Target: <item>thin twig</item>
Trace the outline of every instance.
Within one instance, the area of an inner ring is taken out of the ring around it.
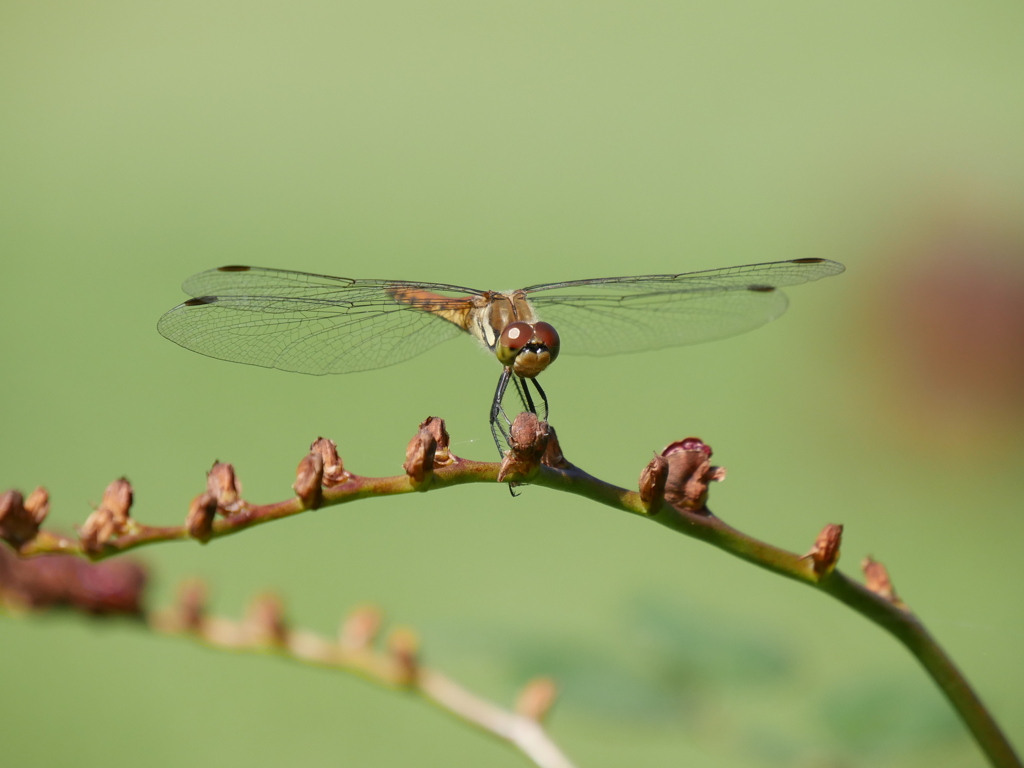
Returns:
[[[338,641],[333,641],[311,632],[287,628],[275,607],[263,610],[251,608],[248,621],[237,622],[218,617],[194,615],[193,611],[180,609],[154,613],[149,618],[149,626],[157,633],[195,639],[208,647],[239,652],[270,653],[301,663],[347,672],[384,686],[414,695],[486,733],[509,743],[540,768],[573,768],[573,764],[548,735],[539,719],[501,707],[474,694],[437,670],[421,665],[415,657],[415,640],[408,630],[396,630],[384,651],[372,646],[379,618],[371,608],[356,610],[347,620]],[[368,623],[374,626],[369,632],[359,627]],[[191,619],[182,618],[192,612]]]

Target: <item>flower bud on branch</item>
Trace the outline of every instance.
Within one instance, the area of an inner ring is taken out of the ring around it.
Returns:
[[[655,515],[660,511],[664,501],[665,488],[669,473],[669,462],[663,455],[655,455],[649,464],[645,467],[640,476],[639,485],[640,498],[647,509],[648,514]]]
[[[11,489],[0,496],[0,538],[16,549],[33,540],[38,533],[41,525],[49,511],[49,502],[47,490],[40,486],[25,499],[19,491]]]
[[[124,477],[110,483],[105,491],[100,505],[86,520],[79,530],[80,541],[84,551],[90,554],[99,554],[107,543],[122,534],[128,533],[132,526],[129,511],[133,502],[133,492],[130,484]]]
[[[408,444],[403,468],[418,490],[428,490],[434,470],[451,464],[453,459],[449,451],[449,437],[443,420],[437,417],[429,417],[420,425],[417,433]]]
[[[218,509],[223,515],[227,516],[240,510],[244,504],[241,496],[242,488],[240,481],[237,477],[233,466],[229,463],[218,462],[215,463],[207,474],[207,491],[216,499]]]
[[[318,509],[322,501],[322,487],[324,475],[324,461],[321,453],[310,451],[299,463],[296,474],[296,481],[292,486],[306,509]]]
[[[813,547],[802,559],[811,559],[815,574],[822,576],[832,572],[835,568],[839,559],[843,526],[838,524],[827,524],[818,536]]]
[[[259,596],[250,603],[246,616],[245,624],[249,632],[251,642],[257,645],[282,648],[287,645],[289,632],[285,617],[283,601],[277,595],[268,593]]]
[[[362,651],[372,646],[376,639],[382,623],[382,614],[376,607],[367,605],[355,609],[343,621],[339,634],[339,645],[346,650],[357,651]]]
[[[509,432],[509,450],[501,463],[497,478],[499,482],[527,482],[539,471],[540,463],[547,450],[551,433],[547,423],[539,420],[535,414],[523,412],[516,416]]]
[[[528,682],[518,696],[515,708],[516,712],[537,722],[542,722],[547,718],[557,699],[557,688],[555,682],[550,677],[538,677]]]
[[[677,509],[705,514],[709,483],[724,481],[726,473],[724,468],[711,466],[712,448],[698,438],[692,437],[670,444],[661,452],[661,456],[667,460],[668,472],[664,487],[664,499]]]
[[[323,485],[327,487],[333,487],[343,483],[351,476],[344,469],[343,464],[334,441],[320,436],[311,446],[310,450],[320,455],[323,462]]]
[[[400,628],[393,631],[387,642],[387,648],[396,670],[396,684],[403,686],[410,686],[416,683],[419,670],[419,641],[417,635],[410,629]]]
[[[885,566],[868,555],[863,560],[861,565],[865,576],[865,587],[887,600],[897,607],[905,609],[907,605],[898,597]]]
[[[202,543],[206,543],[211,538],[213,530],[213,523],[218,507],[216,497],[210,491],[205,491],[191,501],[185,525],[189,535]]]

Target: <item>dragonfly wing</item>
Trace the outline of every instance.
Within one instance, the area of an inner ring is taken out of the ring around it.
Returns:
[[[280,270],[243,267],[228,267],[201,273],[186,280],[182,289],[196,297],[170,310],[159,320],[158,329],[163,336],[186,348],[219,359],[310,374],[345,373],[384,367],[409,359],[446,340],[465,332],[452,318],[465,309],[470,299],[466,294],[479,295],[479,291],[449,285],[377,280],[356,280]],[[449,318],[439,315],[447,310]]]
[[[779,289],[841,273],[845,267],[835,262],[821,259],[801,259],[673,275],[655,275],[574,281],[541,285],[525,289],[539,317],[555,326],[561,336],[563,352],[599,356],[699,343],[736,335],[763,325],[785,312],[789,301]]]

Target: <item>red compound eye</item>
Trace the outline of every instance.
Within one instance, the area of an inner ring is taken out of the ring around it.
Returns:
[[[495,353],[499,361],[504,365],[511,365],[519,351],[529,342],[533,334],[533,330],[527,322],[517,321],[508,325],[502,332],[495,346]]]
[[[529,324],[521,321],[517,321],[509,324],[504,330],[501,335],[499,343],[503,346],[513,350],[519,350],[528,343],[532,335],[532,330]]]
[[[551,362],[558,356],[560,345],[560,338],[555,328],[551,325],[545,322],[539,322],[534,325],[533,330],[535,339],[545,346],[549,351]]]

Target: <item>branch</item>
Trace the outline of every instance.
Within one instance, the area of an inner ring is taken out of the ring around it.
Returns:
[[[724,469],[710,466],[711,448],[693,437],[671,444],[642,471],[638,491],[630,491],[594,478],[565,460],[552,427],[524,412],[512,425],[509,451],[501,463],[476,462],[451,455],[447,433],[441,419],[428,418],[408,446],[404,475],[381,478],[360,477],[345,470],[332,441],[319,438],[299,464],[293,499],[267,505],[252,505],[242,499],[240,485],[230,464],[215,464],[207,479],[207,489],[193,500],[184,526],[154,527],[139,525],[127,515],[132,495],[126,480],[112,482],[100,506],[86,522],[77,540],[39,530],[47,506],[45,490],[39,489],[23,501],[13,490],[0,499],[0,535],[26,557],[44,553],[80,554],[96,560],[146,544],[193,538],[203,542],[311,509],[352,502],[362,498],[441,489],[472,482],[507,482],[512,486],[527,483],[576,494],[658,523],[675,531],[702,540],[765,569],[821,590],[890,632],[916,657],[956,710],[994,767],[1024,768],[995,721],[954,664],[907,606],[897,597],[883,566],[868,558],[862,564],[867,584],[860,584],[836,570],[843,526],[827,525],[808,554],[800,555],[772,546],[728,526],[707,508],[708,483],[724,479]]]

